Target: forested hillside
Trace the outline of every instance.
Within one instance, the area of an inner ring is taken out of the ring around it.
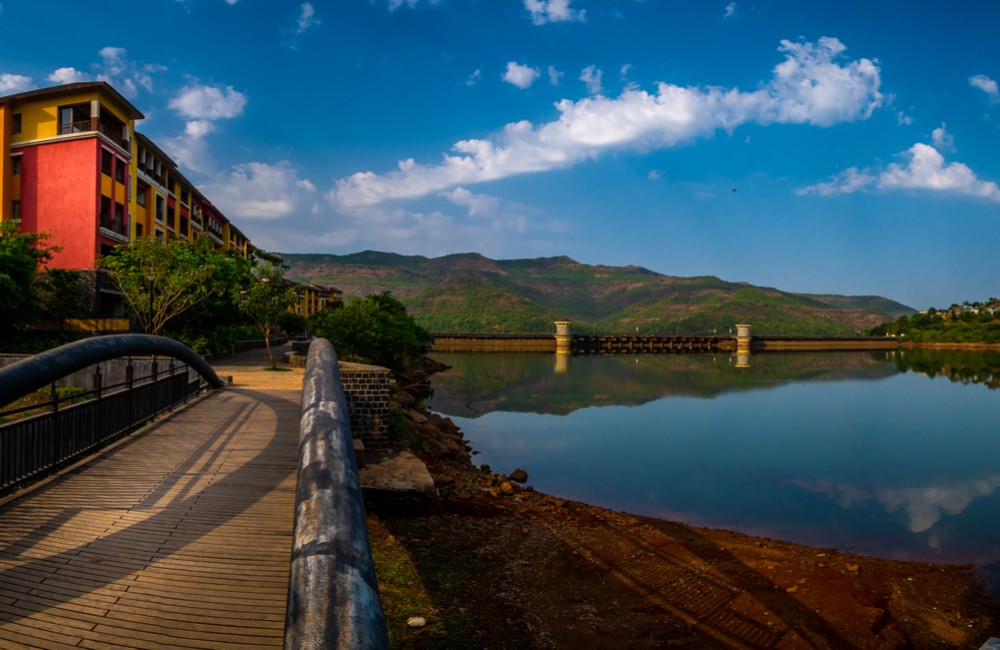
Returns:
[[[552,332],[554,319],[569,318],[578,332],[692,334],[728,333],[736,322],[750,322],[756,335],[852,335],[915,310],[883,297],[794,294],[775,289],[722,280],[713,276],[689,277],[666,276],[637,266],[616,267],[581,264],[567,257],[508,260],[493,260],[474,253],[431,258],[368,251],[350,255],[282,254],[291,280],[332,285],[343,291],[346,299],[388,290],[401,300],[420,324],[434,332]]]

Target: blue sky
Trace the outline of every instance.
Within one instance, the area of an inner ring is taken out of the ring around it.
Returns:
[[[845,2],[656,0],[106,0],[91,9],[58,0],[2,0],[0,10],[0,94],[76,80],[108,79],[147,116],[138,128],[172,154],[190,178],[259,245],[273,251],[346,253],[370,249],[431,256],[473,251],[497,258],[567,255],[588,264],[639,265],[673,276],[711,275],[799,292],[885,295],[919,309],[1000,295],[1000,38],[1000,4],[989,2]]]

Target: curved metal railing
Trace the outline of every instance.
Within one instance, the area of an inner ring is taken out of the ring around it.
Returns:
[[[225,386],[208,363],[186,346],[170,338],[137,334],[95,337],[68,344],[27,358],[0,369],[0,406],[4,406],[47,386],[52,386],[53,400],[42,405],[7,411],[5,417],[14,414],[18,418],[0,425],[0,495],[14,491],[59,470],[146,424],[157,415],[196,396],[204,387],[203,381],[189,378],[188,368],[195,370],[209,386],[216,388]],[[88,400],[67,406],[65,400],[61,405],[53,382],[96,364],[95,388],[82,394]],[[129,357],[125,382],[103,387],[99,363]],[[131,361],[133,355],[160,355],[172,359],[162,371],[155,359],[150,363],[151,374],[135,378]],[[176,368],[173,358],[187,364],[182,368]]]
[[[214,388],[220,388],[225,385],[208,363],[183,343],[166,337],[141,334],[124,334],[93,337],[73,342],[32,356],[0,369],[0,406],[6,405],[63,377],[97,363],[123,357],[146,354],[161,355],[178,359],[197,371]]]

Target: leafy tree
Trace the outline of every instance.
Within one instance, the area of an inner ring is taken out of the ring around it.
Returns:
[[[65,329],[66,319],[78,316],[82,313],[84,305],[84,290],[82,286],[82,276],[80,272],[61,268],[53,268],[48,270],[40,285],[42,308],[46,315],[58,321],[61,330]]]
[[[0,221],[0,294],[3,298],[0,302],[0,331],[8,333],[34,320],[37,314],[38,298],[38,278],[39,268],[45,265],[59,248],[45,244],[49,237],[48,233],[28,233],[20,231],[20,222],[15,220]]]
[[[257,328],[263,335],[272,370],[277,367],[270,344],[270,336],[290,307],[298,301],[299,297],[296,289],[288,285],[283,278],[283,269],[272,263],[266,262],[255,266],[254,273],[257,279],[245,290],[240,290],[236,296],[240,303],[241,310],[252,320]]]
[[[278,325],[282,332],[290,336],[298,336],[306,333],[309,325],[307,319],[301,315],[287,311],[278,319]]]
[[[223,252],[219,265],[215,267],[213,277],[225,290],[215,293],[170,321],[164,330],[165,334],[183,342],[200,354],[217,354],[232,353],[236,340],[255,338],[255,328],[246,324],[247,320],[233,292],[248,288],[253,280],[251,260],[231,252]],[[247,335],[244,330],[248,329],[253,333]]]
[[[355,299],[342,308],[325,309],[313,315],[312,324],[315,333],[331,341],[339,355],[385,366],[397,372],[403,371],[423,352],[423,346],[429,339],[429,334],[409,316],[403,303],[391,296],[389,291],[370,295],[362,299]]]
[[[190,241],[177,238],[166,242],[153,237],[143,237],[118,247],[100,261],[101,265],[109,271],[145,331],[154,334],[159,334],[167,323],[212,297],[226,293],[228,281],[235,271],[231,267],[241,265],[238,260],[217,250],[210,239],[205,237]]]

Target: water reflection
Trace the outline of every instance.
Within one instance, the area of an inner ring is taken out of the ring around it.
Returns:
[[[1000,436],[995,435],[996,392],[1000,354],[913,351],[862,353],[756,353],[747,369],[735,355],[693,354],[637,357],[571,357],[557,365],[553,355],[435,355],[454,369],[435,377],[432,408],[456,419],[485,461],[499,472],[525,467],[537,489],[638,513],[897,558],[920,558],[982,563],[1000,559]]]

